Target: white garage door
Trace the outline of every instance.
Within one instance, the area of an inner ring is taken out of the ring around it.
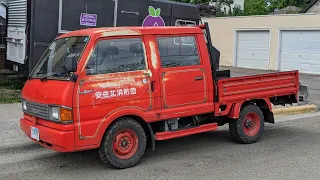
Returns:
[[[320,30],[303,30],[295,31],[291,30],[289,31],[281,31],[280,46],[280,51],[279,57],[280,61],[279,66],[280,64],[280,70],[299,70],[300,72],[316,74],[320,74]]]
[[[270,31],[266,30],[257,30],[253,31],[237,31],[236,42],[236,66],[241,67],[251,68],[264,69],[268,69],[269,60],[270,38]]]

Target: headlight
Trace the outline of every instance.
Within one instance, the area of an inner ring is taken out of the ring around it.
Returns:
[[[25,110],[26,112],[27,108],[27,104],[25,100],[22,100],[22,106],[23,110]]]
[[[72,116],[72,109],[70,108],[54,106],[51,106],[49,110],[50,119],[56,121],[66,122],[67,121],[72,121],[73,117]]]
[[[60,114],[59,116],[60,112],[60,108],[58,107],[52,107],[51,110],[51,117],[55,120],[59,120]]]

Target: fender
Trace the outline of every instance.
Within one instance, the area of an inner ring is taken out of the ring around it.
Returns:
[[[229,118],[235,119],[239,118],[240,113],[242,106],[246,104],[246,103],[250,103],[254,101],[255,102],[259,102],[261,103],[257,105],[265,112],[271,112],[272,114],[272,105],[270,100],[268,99],[270,98],[265,98],[261,99],[257,99],[245,101],[237,102],[239,103],[234,103],[231,109],[229,114],[228,115]],[[268,109],[268,111],[265,110]]]
[[[154,137],[153,134],[151,134],[150,129],[152,130],[151,126],[144,120],[147,112],[148,111],[139,107],[134,107],[124,106],[126,107],[121,107],[114,110],[107,114],[102,120],[97,130],[98,131],[97,134],[96,141],[99,146],[105,132],[110,125],[119,118],[125,116],[136,116],[138,117],[146,124],[150,134],[151,140],[155,138]],[[155,145],[155,143],[151,141],[152,145],[152,149]]]

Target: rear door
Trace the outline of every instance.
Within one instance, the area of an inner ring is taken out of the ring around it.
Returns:
[[[121,26],[141,26],[143,21],[144,17],[146,17],[148,12],[148,0],[115,0],[117,5],[116,4],[117,10],[117,20],[116,24],[118,27]]]
[[[160,36],[156,37],[160,55],[161,66],[160,71],[160,81],[162,101],[162,116],[169,118],[178,114],[181,115],[185,113],[189,113],[193,111],[197,111],[196,106],[203,105],[208,101],[207,88],[205,66],[202,64],[196,39],[196,36],[192,35],[180,35],[178,36]]]
[[[8,13],[8,18],[7,39],[7,59],[17,63],[24,64],[25,57],[26,53],[26,34],[27,12],[27,0],[10,0],[9,2]]]

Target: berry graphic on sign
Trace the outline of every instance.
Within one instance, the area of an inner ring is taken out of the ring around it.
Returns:
[[[165,26],[165,22],[164,21],[160,15],[161,11],[161,9],[159,8],[156,9],[151,6],[149,6],[149,14],[144,20],[142,26]]]

